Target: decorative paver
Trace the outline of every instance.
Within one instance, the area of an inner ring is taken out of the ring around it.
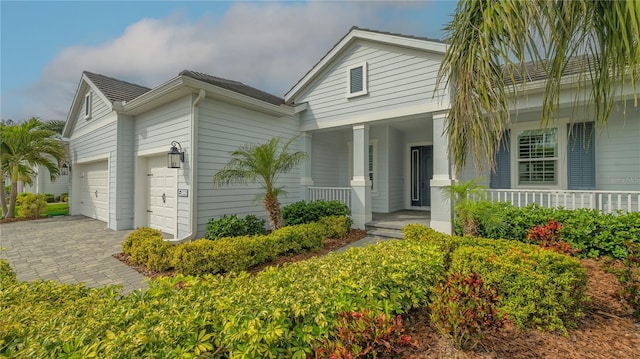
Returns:
[[[107,228],[104,222],[81,216],[66,216],[40,220],[6,223],[0,225],[0,247],[7,251],[0,251],[0,258],[8,260],[15,272],[19,281],[50,280],[69,284],[82,283],[90,287],[101,287],[105,285],[123,285],[123,294],[148,287],[144,276],[111,256],[121,251],[122,242],[130,231],[114,231]]]

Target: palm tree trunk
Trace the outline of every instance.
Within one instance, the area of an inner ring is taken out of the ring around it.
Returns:
[[[0,175],[0,205],[2,208],[2,218],[3,218],[7,215],[8,211],[6,194],[5,187],[6,186],[4,174]]]
[[[18,165],[14,165],[12,173],[11,181],[11,189],[9,205],[8,211],[6,214],[5,218],[15,218],[15,209],[17,194],[17,184],[19,177]]]
[[[263,206],[267,214],[270,225],[273,231],[283,226],[283,220],[282,218],[280,204],[276,196],[270,192],[266,192],[263,202]]]
[[[473,236],[473,237],[477,236],[478,232],[478,224],[476,220],[474,219],[469,219],[463,222],[463,231],[464,235],[469,236]]]

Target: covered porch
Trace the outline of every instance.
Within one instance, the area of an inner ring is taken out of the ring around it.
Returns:
[[[351,210],[355,228],[365,229],[368,224],[378,222],[384,218],[400,223],[423,223],[443,232],[451,233],[451,215],[449,203],[443,198],[441,188],[451,183],[450,168],[446,153],[447,145],[446,139],[441,136],[446,113],[425,113],[406,117],[303,132],[302,137],[302,149],[311,155],[303,165],[302,184],[306,200],[337,200],[347,205]]]

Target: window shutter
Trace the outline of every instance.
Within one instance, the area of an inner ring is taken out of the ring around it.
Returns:
[[[504,134],[498,150],[495,155],[496,171],[491,173],[490,184],[490,188],[495,189],[509,189],[511,186],[511,172],[510,143],[510,133],[508,129]]]
[[[357,67],[350,70],[350,93],[355,93],[363,91],[363,67],[362,66],[358,67]]]
[[[586,122],[584,123],[576,123],[568,125],[569,133],[567,155],[568,189],[580,190],[595,189],[596,185],[595,180],[595,132],[593,126],[593,122]]]

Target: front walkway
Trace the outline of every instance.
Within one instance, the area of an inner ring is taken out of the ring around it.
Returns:
[[[0,248],[6,248],[6,251],[0,251],[0,258],[8,260],[19,281],[30,281],[40,279],[72,284],[81,282],[90,287],[98,287],[115,284],[123,285],[123,292],[128,293],[136,289],[147,288],[145,277],[113,257],[112,254],[121,252],[121,244],[129,231],[115,231],[107,229],[105,223],[82,216],[70,216],[47,219],[0,224]]]

